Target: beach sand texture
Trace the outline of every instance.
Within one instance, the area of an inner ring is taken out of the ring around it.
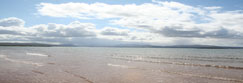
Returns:
[[[114,48],[92,47],[0,47],[0,83],[243,83],[243,49],[236,49],[232,50],[228,49],[181,49],[159,48]]]

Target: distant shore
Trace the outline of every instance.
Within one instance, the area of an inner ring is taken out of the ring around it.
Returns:
[[[179,45],[165,46],[161,46],[145,45],[123,45],[107,46],[94,46],[84,45],[86,46],[82,45],[75,45],[63,44],[57,45],[51,44],[35,43],[0,43],[0,46],[9,46],[24,47],[111,47],[126,48],[187,48],[202,49],[243,49],[243,47],[239,47],[227,46],[221,46],[205,45]]]

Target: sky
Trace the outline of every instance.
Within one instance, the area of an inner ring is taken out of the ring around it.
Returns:
[[[67,44],[89,46],[107,46],[131,44],[140,45],[157,45],[161,46],[168,45],[207,45],[230,46],[243,46],[243,0],[0,0],[0,42],[37,43],[63,44]]]

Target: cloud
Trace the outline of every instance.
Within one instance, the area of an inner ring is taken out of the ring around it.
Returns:
[[[154,31],[168,37],[203,37],[203,35],[199,33],[203,31],[197,29],[193,30],[183,30],[183,28],[179,27],[174,26],[176,27],[166,27],[161,30],[158,30]]]
[[[243,36],[243,10],[230,10],[232,11],[223,10],[222,11],[223,7],[217,6],[212,6],[208,7],[204,6],[195,6],[187,5],[182,3],[170,1],[166,1],[152,0],[152,3],[136,4],[122,4],[90,3],[73,3],[75,2],[57,4],[49,3],[42,3],[38,4],[37,9],[38,14],[42,16],[47,16],[61,18],[78,18],[82,20],[94,20],[101,19],[107,22],[106,26],[109,27],[104,27],[97,29],[95,23],[81,23],[77,21],[72,22],[68,24],[58,24],[54,23],[42,24],[26,27],[24,25],[24,21],[18,18],[13,17],[9,18],[5,18],[0,20],[0,36],[5,39],[9,37],[15,38],[12,36],[21,37],[26,37],[21,40],[32,41],[30,40],[43,41],[73,43],[78,44],[78,42],[85,43],[87,44],[92,41],[96,41],[96,40],[101,42],[106,41],[113,42],[145,42],[151,44],[156,44],[160,45],[165,44],[209,44],[232,45],[241,44]],[[216,43],[220,41],[226,41],[223,43]],[[115,27],[123,27],[121,28],[113,28]]]
[[[221,11],[222,7],[218,6],[205,7],[199,6],[192,6],[183,4],[178,2],[169,1],[164,1],[152,0],[153,3],[146,3],[138,5],[135,4],[113,5],[102,3],[94,3],[90,4],[82,3],[64,3],[60,4],[44,3],[39,4],[38,11],[40,15],[56,17],[71,17],[83,19],[83,18],[88,19],[86,18],[93,19],[108,19],[110,24],[117,25],[123,27],[139,29],[147,30],[147,31],[160,34],[164,36],[171,37],[182,37],[191,38],[189,37],[200,38],[242,38],[243,29],[242,27],[243,19],[243,15],[242,10],[226,11]],[[118,34],[115,32],[108,32],[103,31],[104,36],[109,34],[112,35]]]
[[[224,28],[219,28],[215,30],[209,31],[205,31],[205,30],[200,28],[188,29],[182,28],[185,26],[168,26],[164,27],[164,28],[160,30],[156,30],[153,32],[161,34],[168,37],[177,37],[194,38],[218,38],[235,39],[239,39],[243,38],[243,33],[242,33],[238,31],[231,30]]]
[[[6,29],[2,27],[0,27],[0,34],[4,34],[15,35],[21,35],[23,34],[18,31],[9,29]]]
[[[28,27],[20,26],[14,26],[4,27],[0,26],[0,41],[3,42],[39,42],[43,43],[70,44],[88,46],[109,46],[123,44],[129,44],[136,43],[156,45],[163,45],[186,44],[206,44],[204,43],[215,45],[242,45],[242,40],[239,38],[242,38],[242,33],[238,32],[233,32],[224,28],[219,28],[207,31],[200,28],[195,28],[193,29],[189,26],[180,25],[168,26],[164,28],[152,28],[144,30],[135,30],[123,29],[111,27],[105,27],[101,29],[96,29],[95,25],[91,23],[81,23],[77,20],[66,25],[62,24],[48,23],[50,24],[41,24]],[[221,40],[226,42],[223,43],[216,43],[220,41]],[[144,26],[145,29],[150,27]],[[219,39],[213,39],[215,38],[221,38]]]
[[[36,31],[36,36],[45,37],[95,37],[96,35],[95,31],[96,29],[94,24],[88,23],[81,23],[77,21],[74,21],[67,25],[60,24],[50,23],[46,25],[42,24],[43,25],[37,25],[30,27],[35,30],[36,30],[35,33]]]
[[[101,31],[102,36],[103,35],[114,36],[128,36],[129,32],[129,30],[127,29],[123,29],[108,27],[104,27]]]
[[[215,10],[222,9],[222,7],[218,6],[213,6],[209,7],[203,7],[206,9],[211,10]]]
[[[21,26],[0,26],[0,42],[31,42],[46,43],[65,44],[81,45],[86,46],[109,46],[121,44],[131,43],[130,39],[126,40],[123,40],[130,36],[128,35],[130,31],[127,29],[121,29],[109,27],[106,27],[100,30],[96,29],[96,28],[95,24],[89,23],[82,23],[78,21],[74,21],[66,25],[53,23],[34,25],[29,27]],[[113,35],[113,38],[109,37]],[[115,36],[121,36],[120,38]],[[3,19],[7,19],[9,18],[5,18]]]
[[[8,17],[10,18],[6,18],[0,19],[0,34],[3,35],[27,35],[29,31],[30,33],[31,31],[31,30],[27,28],[24,28],[24,25],[25,21],[21,19],[14,17]]]
[[[94,24],[90,23],[81,23],[78,21],[74,21],[66,25],[62,24],[48,23],[50,24],[41,24],[28,27],[26,27],[22,24],[25,22],[21,19],[13,17],[8,18],[0,19],[1,20],[0,33],[0,41],[15,42],[13,41],[20,42],[37,42],[62,43],[68,43],[72,44],[74,37],[77,39],[87,40],[90,39],[95,39],[97,34],[96,26]]]
[[[56,17],[71,17],[83,19],[92,18],[115,18],[131,16],[135,16],[136,14],[137,13],[131,14],[130,12],[126,13],[127,8],[133,8],[133,5],[128,5],[124,7],[125,6],[115,5],[110,5],[102,3],[87,4],[85,3],[74,3],[70,2],[70,3],[59,4],[45,3],[40,3],[37,8],[38,8],[38,13],[39,11],[40,15]]]
[[[10,18],[0,19],[0,26],[5,27],[17,26],[17,27],[21,26],[25,26],[24,25],[25,22],[21,19],[14,17],[8,17]]]
[[[90,23],[81,23],[78,21],[71,22],[71,23],[67,25],[59,24],[52,23],[46,24],[35,25],[30,27],[24,27],[24,21],[21,19],[13,17],[8,18],[0,19],[2,27],[1,25],[0,28],[0,34],[15,35],[29,36],[44,37],[95,37],[96,35],[96,29],[94,24]]]

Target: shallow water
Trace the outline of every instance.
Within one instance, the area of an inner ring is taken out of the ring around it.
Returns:
[[[0,47],[0,82],[3,83],[243,83],[243,49],[188,49],[166,48],[115,48],[93,47]]]

